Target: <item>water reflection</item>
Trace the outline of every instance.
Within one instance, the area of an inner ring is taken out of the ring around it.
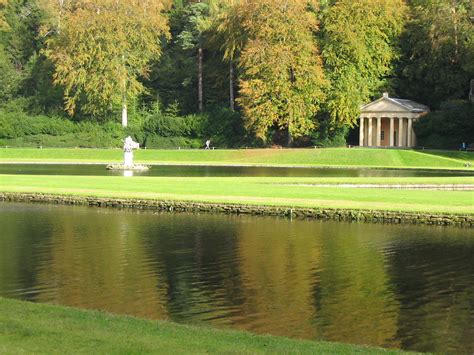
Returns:
[[[168,319],[189,323],[204,323],[219,327],[231,327],[265,333],[312,339],[320,339],[426,351],[473,351],[474,325],[474,267],[472,263],[474,241],[468,229],[356,224],[218,215],[162,214],[58,206],[0,203],[0,222],[2,229],[0,240],[0,295],[9,297],[98,309],[156,319]]]

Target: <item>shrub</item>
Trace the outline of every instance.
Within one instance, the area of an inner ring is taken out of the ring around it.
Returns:
[[[220,147],[235,147],[245,145],[251,145],[251,138],[247,137],[243,124],[242,118],[240,113],[226,108],[218,107],[211,110],[205,115],[201,115],[202,129],[202,137],[206,139],[211,139],[212,145]]]
[[[474,103],[465,101],[453,101],[442,104],[439,111],[431,112],[414,123],[414,128],[417,138],[417,145],[430,148],[443,149],[458,149],[463,141],[468,145],[474,141]]]
[[[20,111],[10,111],[0,110],[0,138],[16,138],[31,135],[43,134],[56,136],[74,132],[74,123],[66,119],[58,117],[34,116],[30,116]]]
[[[0,140],[2,145],[17,146],[26,146],[71,147],[103,147],[120,146],[125,132],[119,123],[112,122],[108,122],[100,124],[93,121],[74,122],[65,118],[59,117],[49,117],[42,115],[30,116],[21,110],[12,109],[10,105],[10,109],[0,109]]]
[[[350,129],[346,126],[339,127],[332,124],[328,116],[322,113],[319,118],[319,125],[316,129],[311,135],[312,145],[320,147],[337,147],[346,146],[346,138]]]
[[[203,143],[201,139],[197,138],[181,137],[163,137],[156,135],[150,135],[148,138],[146,147],[153,149],[194,149],[202,147]]]

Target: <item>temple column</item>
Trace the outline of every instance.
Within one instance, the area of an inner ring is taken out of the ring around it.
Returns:
[[[399,147],[403,147],[403,118],[399,117],[398,120],[398,145]]]
[[[377,117],[376,137],[376,146],[379,147],[381,146],[381,117]]]
[[[373,146],[372,129],[372,118],[370,117],[368,117],[368,142],[367,146]]]
[[[413,148],[412,131],[412,118],[408,118],[408,122],[407,135],[408,135],[407,146],[411,148],[412,146]]]
[[[365,118],[364,117],[360,117],[360,131],[359,142],[359,146],[364,146],[364,122]]]
[[[390,119],[389,140],[389,146],[392,147],[394,146],[394,119],[392,116]]]

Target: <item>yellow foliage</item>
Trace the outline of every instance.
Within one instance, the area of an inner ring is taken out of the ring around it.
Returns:
[[[0,31],[6,31],[10,28],[9,27],[4,17],[3,12],[4,6],[5,8],[8,3],[8,0],[0,0]]]
[[[46,54],[55,64],[54,80],[56,84],[63,86],[65,91],[65,105],[68,112],[73,115],[79,100],[84,111],[94,114],[98,113],[114,104],[127,101],[127,99],[135,97],[145,89],[137,79],[139,76],[146,77],[148,73],[148,63],[153,59],[158,59],[161,54],[161,36],[169,36],[167,20],[163,13],[168,1],[156,0],[71,0],[64,1],[62,5],[57,1],[49,3],[52,16],[49,31],[54,30],[56,34],[48,40]]]
[[[249,0],[240,2],[232,9],[241,21],[241,25],[247,37],[239,62],[243,72],[240,84],[240,97],[238,101],[243,109],[246,127],[254,132],[256,136],[265,139],[268,129],[273,126],[283,129],[287,129],[291,137],[297,137],[307,133],[315,127],[315,116],[324,97],[323,89],[326,84],[319,53],[313,35],[319,26],[314,12],[308,10],[308,1],[298,0]]]

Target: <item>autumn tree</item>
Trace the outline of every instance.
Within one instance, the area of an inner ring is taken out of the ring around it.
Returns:
[[[368,101],[383,88],[387,87],[389,77],[394,73],[395,61],[399,57],[398,39],[405,23],[406,7],[404,0],[365,0],[361,1],[345,0],[340,0],[328,6],[322,17],[322,30],[320,35],[325,71],[330,83],[327,100],[326,107],[331,120],[335,125],[353,125],[358,118],[360,105]]]
[[[324,98],[323,89],[325,82],[320,56],[313,35],[318,25],[314,12],[308,10],[308,1],[298,0],[250,0],[237,3],[236,13],[242,20],[241,24],[248,38],[240,56],[239,65],[242,71],[242,77],[240,81],[240,96],[238,100],[244,112],[246,128],[264,141],[270,127],[288,131],[288,143],[291,144],[291,140],[307,133],[316,126],[314,118]]]
[[[8,28],[8,26],[4,16],[4,10],[7,4],[7,0],[0,0],[0,31],[7,30]]]
[[[159,59],[161,52],[161,37],[168,36],[168,24],[163,12],[165,4],[163,0],[60,0],[53,3],[57,20],[50,23],[56,23],[54,34],[48,38],[46,54],[55,65],[54,83],[64,87],[65,107],[69,114],[73,114],[79,103],[83,112],[91,114],[101,114],[120,104],[122,108],[122,125],[127,126],[127,104],[145,90],[139,79],[147,76],[149,61]]]

